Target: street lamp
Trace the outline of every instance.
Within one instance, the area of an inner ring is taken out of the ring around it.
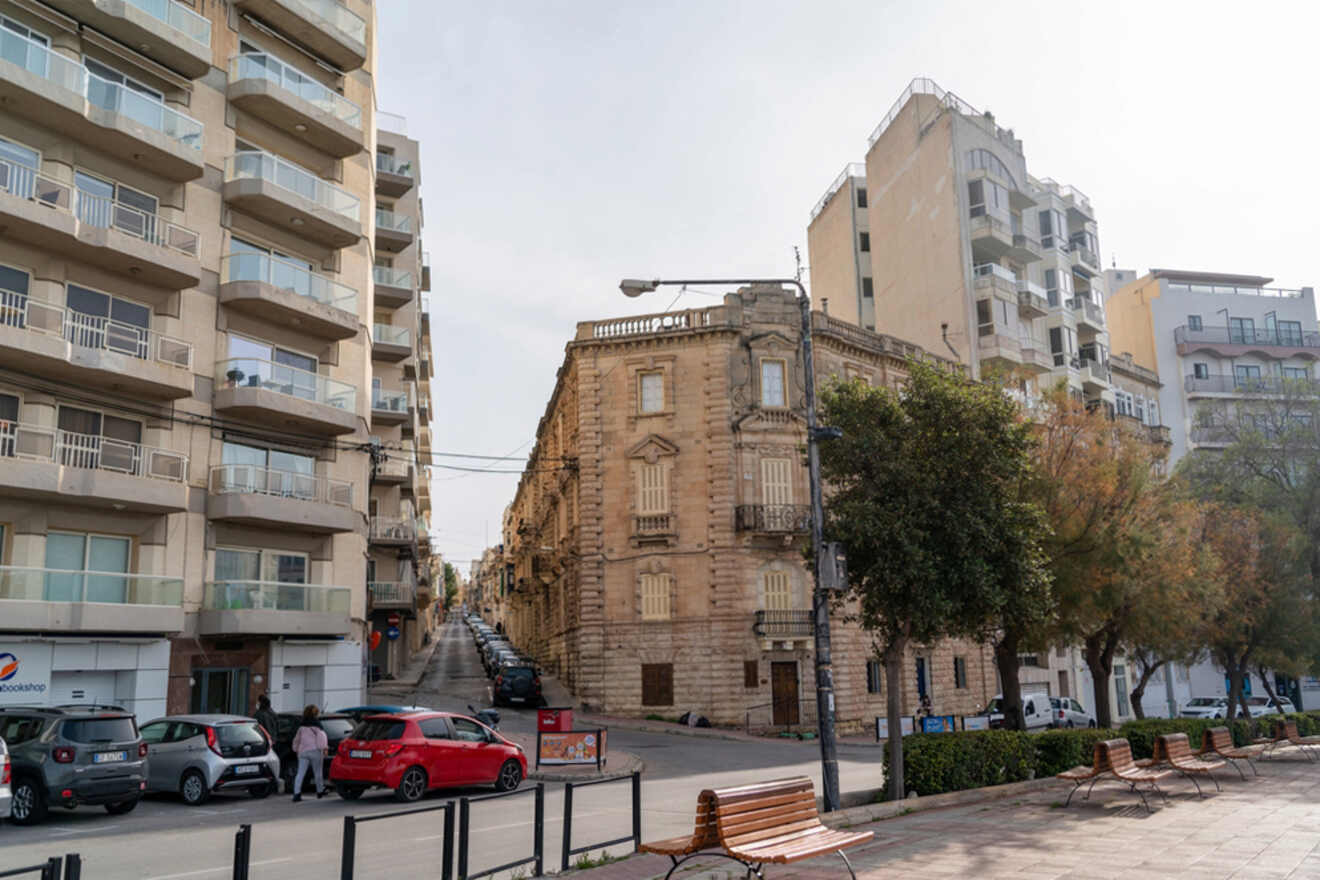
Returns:
[[[619,286],[625,296],[636,297],[664,286],[713,285],[794,285],[797,289],[801,320],[801,341],[805,380],[804,394],[807,419],[807,442],[811,511],[811,524],[814,578],[813,603],[818,731],[822,766],[823,800],[826,811],[839,810],[839,784],[834,719],[835,704],[832,677],[828,592],[825,588],[824,559],[822,550],[823,516],[818,440],[823,436],[836,436],[837,432],[819,429],[817,423],[810,301],[804,286],[797,279],[728,279],[666,280],[624,279]]]

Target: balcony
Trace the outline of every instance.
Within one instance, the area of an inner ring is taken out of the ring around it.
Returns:
[[[982,263],[973,267],[973,285],[979,299],[988,297],[997,294],[1002,298],[1012,301],[1016,299],[1017,279],[1013,271],[996,263]]]
[[[1007,256],[1018,263],[1027,263],[1042,260],[1042,248],[1039,240],[1015,228],[1012,237],[1012,244]]]
[[[1041,341],[1028,336],[1020,336],[1019,341],[1019,349],[1021,357],[1021,368],[1028,372],[1036,374],[1050,373],[1054,369],[1053,357],[1046,344]]]
[[[269,361],[252,358],[232,358],[217,362],[215,369],[214,407],[216,411],[260,423],[303,432],[327,435],[351,433],[357,429],[356,388],[320,374]]]
[[[379,361],[390,362],[398,362],[412,355],[412,337],[409,328],[377,323],[373,325],[372,342],[372,358]]]
[[[271,255],[256,253],[235,253],[222,258],[219,297],[221,304],[265,321],[331,340],[343,340],[355,337],[358,331],[358,294],[354,289],[312,272],[297,264]]]
[[[977,353],[980,360],[993,362],[999,365],[1015,369],[1022,361],[1019,338],[997,333],[995,324],[987,324],[978,327]]]
[[[761,505],[738,505],[735,511],[736,529],[742,531],[769,534],[805,534],[810,530],[811,514],[809,505]]]
[[[1103,332],[1105,328],[1105,320],[1103,308],[1087,297],[1077,296],[1067,302],[1072,310],[1079,330],[1089,330],[1095,332]]]
[[[1111,384],[1111,375],[1108,365],[1089,358],[1082,357],[1080,361],[1080,380],[1085,394],[1097,395],[1109,389]]]
[[[676,516],[669,513],[658,514],[636,515],[632,517],[632,538],[648,541],[667,540],[676,537]]]
[[[400,252],[413,243],[414,237],[412,217],[378,208],[375,213],[376,223],[375,243],[378,250],[395,253]]]
[[[427,292],[431,291],[431,265],[429,252],[423,252],[422,256],[421,281],[420,290]],[[423,314],[429,313],[429,307],[424,309]]]
[[[409,610],[413,608],[416,590],[415,584],[408,582],[382,582],[375,581],[367,583],[372,609],[398,609]]]
[[[1190,375],[1185,377],[1184,386],[1189,398],[1228,396],[1232,397],[1249,396],[1283,396],[1290,395],[1309,398],[1320,392],[1320,381],[1312,379],[1287,379],[1275,376],[1239,376],[1224,374],[1217,374],[1201,377]]]
[[[1048,297],[1045,289],[1027,280],[1023,279],[1016,282],[1017,298],[1020,316],[1028,320],[1046,316],[1049,311]]]
[[[0,565],[0,616],[7,630],[70,633],[176,633],[183,630],[183,579],[121,572],[75,571]]]
[[[28,498],[54,503],[72,502],[80,505],[150,514],[178,512],[188,510],[188,457],[181,453],[97,435],[86,435],[44,426],[0,421],[0,488],[5,496]]]
[[[807,609],[797,610],[762,609],[755,612],[754,633],[757,637],[770,640],[809,639],[814,638],[814,622],[812,611]]]
[[[374,480],[375,484],[398,485],[405,484],[411,482],[412,468],[409,462],[409,458],[399,453],[391,453],[389,457],[380,463],[376,470]]]
[[[411,420],[408,395],[407,391],[393,391],[379,390],[373,394],[372,405],[372,425],[399,425]]]
[[[234,5],[242,11],[249,12],[345,72],[356,70],[364,64],[367,56],[367,26],[365,21],[336,0],[234,0]]]
[[[1088,276],[1100,274],[1101,270],[1099,259],[1095,252],[1082,241],[1074,240],[1070,242],[1073,268],[1078,269]]]
[[[416,528],[415,519],[410,517],[393,517],[375,516],[370,518],[369,531],[370,543],[376,545],[401,547],[413,545],[416,541]]]
[[[194,286],[201,280],[198,233],[120,202],[83,192],[70,184],[60,182],[11,161],[0,159],[0,219],[6,238],[89,264],[155,286],[176,290]]]
[[[4,51],[0,53],[0,102],[8,110],[132,165],[179,183],[202,177],[204,168],[202,150],[203,124],[153,98],[108,81],[88,71],[82,64],[6,29],[4,33]]]
[[[1150,442],[1165,446],[1171,446],[1171,430],[1168,426],[1158,425],[1146,425],[1145,427]]]
[[[192,79],[204,76],[211,69],[211,21],[174,0],[48,0],[47,4],[77,19],[84,24],[136,49],[144,55]]]
[[[241,109],[327,154],[339,158],[346,158],[361,152],[364,142],[363,119],[361,108],[327,86],[270,55],[259,53],[246,53],[230,58],[228,100]]]
[[[207,516],[213,520],[317,534],[329,534],[356,531],[361,516],[352,509],[352,484],[346,481],[328,479],[311,474],[296,473],[247,465],[217,465],[210,470]]]
[[[350,634],[351,589],[343,587],[263,581],[215,581],[206,583],[198,621],[198,633],[205,635],[339,636]]]
[[[173,400],[193,396],[192,345],[145,328],[54,306],[20,293],[0,289],[0,366],[83,387],[92,387],[161,400]]]
[[[1210,351],[1224,357],[1235,357],[1251,353],[1278,359],[1296,357],[1311,360],[1320,359],[1320,333],[1312,331],[1293,332],[1276,329],[1259,329],[1232,327],[1205,327],[1192,331],[1186,325],[1175,328],[1174,333],[1178,354],[1185,355],[1200,351]]]
[[[1238,439],[1238,433],[1227,426],[1219,425],[1200,425],[1192,427],[1190,434],[1190,438],[1195,447],[1224,448],[1230,445]]]
[[[373,266],[373,282],[376,307],[398,308],[412,302],[415,296],[413,273],[384,266]]]
[[[378,195],[394,198],[402,197],[415,185],[414,173],[411,161],[401,161],[394,155],[377,152],[376,157],[376,175],[375,190]]]
[[[969,219],[969,231],[975,262],[993,262],[1006,257],[1015,245],[1010,220],[983,214]]]
[[[341,248],[353,245],[362,238],[361,205],[357,197],[282,159],[260,151],[241,151],[226,159],[223,197],[226,203],[242,211],[296,235],[310,239],[330,248]]]

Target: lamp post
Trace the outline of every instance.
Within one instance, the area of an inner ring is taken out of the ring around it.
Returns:
[[[803,285],[797,279],[720,279],[656,280],[623,279],[620,290],[629,297],[636,297],[664,286],[711,285],[792,285],[797,288],[801,322],[801,342],[804,372],[804,391],[807,425],[807,443],[811,512],[811,529],[814,579],[813,602],[817,714],[823,785],[823,800],[826,811],[839,810],[839,785],[835,729],[828,591],[823,587],[823,513],[818,442],[822,435],[830,436],[832,432],[822,432],[817,426],[810,301]]]

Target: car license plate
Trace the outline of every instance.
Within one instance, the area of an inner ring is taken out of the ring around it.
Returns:
[[[509,698],[511,702],[517,702],[521,703],[526,701],[524,697],[513,696]]]
[[[127,760],[127,752],[124,751],[93,753],[93,763],[98,764],[104,763],[123,762]]]
[[[373,752],[370,750],[350,750],[350,758],[369,759],[373,757]]]
[[[237,765],[234,772],[238,775],[248,775],[260,773],[260,765],[254,764],[250,764],[246,765]]]

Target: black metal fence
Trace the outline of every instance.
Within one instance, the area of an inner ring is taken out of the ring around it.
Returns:
[[[544,783],[539,783],[533,788],[526,788],[508,792],[474,797],[463,797],[459,801],[458,862],[458,873],[460,880],[474,880],[532,863],[534,868],[533,878],[543,876],[544,860]],[[475,803],[509,798],[534,793],[533,855],[469,874],[470,805]]]
[[[640,804],[641,796],[640,773],[635,771],[629,775],[584,782],[569,782],[565,784],[564,795],[564,815],[562,832],[561,871],[569,870],[571,856],[632,841],[634,853],[641,844],[641,815]],[[631,834],[625,837],[573,847],[572,842],[574,790],[583,787],[625,781],[630,781],[631,795]]]
[[[251,854],[251,824],[242,824],[235,836],[234,855],[232,869],[232,880],[248,880]]]
[[[454,846],[454,801],[447,801],[438,805],[361,817],[345,816],[341,849],[341,880],[353,880],[355,867],[357,826],[364,823],[440,810],[444,811],[444,825],[441,876],[441,880],[453,880]],[[538,793],[538,816],[539,814],[540,797]],[[465,861],[460,857],[460,865],[465,865]],[[466,846],[466,834],[462,843]],[[236,873],[235,880],[240,880]],[[242,880],[247,880],[245,875]]]
[[[76,853],[70,853],[62,857],[52,857],[40,864],[0,871],[0,878],[21,877],[29,875],[36,875],[43,880],[80,880],[81,874],[81,856]]]

